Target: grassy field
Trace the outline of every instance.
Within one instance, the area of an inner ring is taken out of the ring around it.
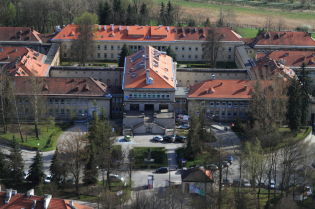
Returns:
[[[241,28],[239,27],[234,30],[244,38],[252,38],[256,37],[257,33],[258,33],[258,29],[252,28]]]
[[[57,140],[60,135],[69,125],[54,125],[56,126],[44,124],[46,125],[39,125],[39,139],[36,139],[35,134],[34,125],[24,124],[22,126],[22,134],[24,139],[24,143],[20,138],[20,136],[16,124],[12,125],[9,125],[9,129],[8,133],[4,134],[0,134],[0,138],[2,139],[11,141],[14,138],[19,143],[24,146],[32,148],[38,149],[41,151],[48,151],[53,150],[55,149],[57,144]]]
[[[232,11],[233,16],[232,21],[238,24],[244,24],[255,25],[261,27],[265,24],[267,16],[271,18],[276,25],[281,19],[283,27],[294,28],[305,24],[309,25],[314,26],[312,20],[315,19],[315,13],[309,10],[308,11],[296,10],[292,10],[274,9],[279,7],[268,8],[260,7],[246,6],[227,4],[220,4],[216,2],[192,1],[182,0],[173,0],[174,3],[180,5],[183,11],[183,16],[192,17],[203,20],[208,17],[212,22],[216,21],[219,15],[220,9]],[[169,0],[154,0],[158,5],[162,2],[166,3]]]

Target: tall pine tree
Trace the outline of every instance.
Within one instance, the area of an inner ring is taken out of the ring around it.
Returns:
[[[104,2],[100,2],[98,10],[98,14],[99,24],[102,25],[108,25],[112,23],[112,13],[111,8],[108,2],[106,1]]]
[[[8,163],[6,159],[4,154],[3,154],[1,150],[0,151],[0,183],[7,185],[8,179]]]
[[[301,125],[307,125],[307,119],[309,106],[310,102],[311,88],[311,82],[308,72],[305,68],[305,64],[303,63],[301,67],[301,71],[298,77],[299,77],[300,82],[301,86],[300,91],[301,89],[301,97],[300,95],[301,103]]]
[[[16,141],[13,137],[12,148],[10,155],[9,167],[10,171],[9,170],[10,185],[12,185],[14,187],[19,187],[23,184],[24,178],[24,163],[22,157],[21,150],[19,145]]]
[[[297,131],[298,130],[301,123],[301,117],[302,113],[301,106],[301,98],[300,100],[301,92],[301,87],[298,79],[292,79],[290,85],[288,89],[288,100],[287,115],[289,128],[293,131]]]
[[[51,180],[52,182],[58,184],[60,184],[66,175],[65,173],[65,169],[63,165],[62,166],[62,162],[59,158],[59,153],[58,149],[56,149],[52,158],[51,164],[49,170],[50,168]]]
[[[36,154],[33,159],[33,162],[30,167],[28,175],[27,180],[31,182],[32,186],[37,186],[44,182],[45,175],[43,169],[43,163],[42,156],[38,150],[36,153]]]
[[[148,16],[149,14],[147,6],[145,3],[142,3],[140,10],[139,24],[142,25],[147,25],[149,20]]]
[[[125,57],[130,55],[130,52],[126,44],[124,44],[121,50],[121,52],[119,56],[118,65],[120,67],[124,67],[125,61]]]
[[[165,25],[165,24],[166,20],[165,22],[166,16],[164,3],[162,2],[160,7],[159,20],[159,24],[164,25]]]

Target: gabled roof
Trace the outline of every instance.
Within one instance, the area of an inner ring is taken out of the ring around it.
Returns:
[[[208,28],[202,27],[185,27],[163,26],[127,26],[105,25],[95,25],[95,31],[93,39],[96,40],[111,40],[116,41],[120,40],[131,41],[177,41],[185,40],[198,41],[205,41],[208,32]],[[78,26],[73,24],[69,24],[60,31],[52,40],[74,40],[78,38],[79,33]],[[222,41],[240,41],[241,36],[239,35],[229,28],[225,27],[220,28],[216,28],[217,32],[222,34]]]
[[[0,63],[9,63],[15,61],[16,61],[16,59],[20,57],[21,58],[30,51],[25,47],[6,47],[0,46]]]
[[[34,30],[29,27],[0,27],[0,42],[3,41],[13,41],[17,42],[24,41],[29,41],[41,43],[42,41],[40,37],[40,33]]]
[[[292,46],[314,46],[315,48],[315,41],[311,36],[310,34],[306,32],[286,31],[279,32],[275,31],[271,31],[269,32],[261,32],[256,38],[252,39],[252,40],[249,44],[253,46],[262,45],[273,45]]]
[[[265,56],[278,62],[290,67],[300,67],[304,63],[306,67],[315,67],[315,51],[294,51],[288,50],[286,51],[282,50],[278,50],[272,52],[268,54],[257,54],[257,59],[259,59],[265,57]]]
[[[53,77],[14,77],[15,87],[15,95],[30,95],[36,93],[40,95],[57,95],[78,96],[99,97],[103,97],[108,94],[107,85],[99,81],[97,81],[91,78],[75,78]],[[33,84],[37,85],[34,90]]]
[[[154,88],[175,89],[176,86],[175,69],[173,69],[173,62],[172,58],[150,46],[146,46],[144,49],[130,56],[126,57],[123,88]],[[151,79],[152,83],[150,84],[147,83],[147,79]]]
[[[5,204],[4,202],[6,194],[5,192],[0,192],[0,209],[22,209],[20,208],[28,209],[32,209],[32,208],[34,201],[36,201],[36,205],[35,205],[34,209],[43,209],[44,207],[43,203],[44,197],[38,196],[33,196],[27,197],[26,195],[22,194],[17,194],[12,196],[8,204]],[[49,203],[49,205],[47,209],[73,209],[73,208],[69,206],[69,201],[67,200],[60,199],[56,198],[52,198]],[[93,208],[87,206],[81,205],[77,203],[73,203],[76,209],[91,209]]]
[[[191,168],[187,170],[182,170],[181,176],[182,182],[213,182],[213,175],[212,171],[204,169],[205,168],[194,167],[196,168]]]
[[[188,98],[214,98],[222,99],[220,98],[239,99],[250,99],[251,97],[251,93],[252,93],[255,82],[256,81],[248,80],[207,80],[200,83],[193,85],[190,89],[189,93]]]
[[[5,65],[4,67],[7,73],[12,76],[48,76],[49,70],[49,65],[44,63],[46,57],[45,55],[33,50],[29,48],[17,47],[12,47],[12,51],[16,51],[16,53],[22,55],[22,56],[15,57],[17,58],[16,59],[11,61],[11,63]],[[12,55],[10,53],[6,55],[8,56]],[[22,54],[22,52],[26,52],[23,55]],[[5,48],[7,47],[3,47],[1,48]],[[0,51],[0,55],[1,57],[1,53]]]

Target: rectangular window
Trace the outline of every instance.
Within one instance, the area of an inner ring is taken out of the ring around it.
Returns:
[[[178,47],[175,47],[176,52],[178,49]]]
[[[104,58],[107,58],[107,54],[105,52],[104,54]]]
[[[114,46],[112,44],[111,49],[112,50],[114,50]]]
[[[191,51],[191,49],[193,48],[189,47],[189,51]]]
[[[198,51],[200,49],[197,47],[196,46],[195,51]]]
[[[97,45],[97,49],[100,50],[100,45]]]
[[[104,50],[107,50],[107,45],[104,45]]]
[[[182,51],[185,51],[185,47],[182,47]]]

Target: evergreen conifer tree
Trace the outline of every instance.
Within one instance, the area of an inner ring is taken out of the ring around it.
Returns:
[[[172,60],[175,61],[176,61],[176,55],[173,50],[172,50],[170,46],[169,45],[166,51],[166,54],[174,59]]]
[[[125,45],[127,44],[124,44],[121,50],[121,51],[118,62],[118,66],[120,67],[124,67],[125,61],[125,57],[130,55],[130,52],[127,46]]]
[[[302,116],[301,109],[301,98],[300,100],[301,93],[301,89],[299,81],[296,79],[292,79],[288,91],[288,102],[287,115],[289,128],[293,131],[297,131],[299,128],[301,121],[301,114]]]
[[[99,6],[98,13],[99,24],[102,25],[107,25],[111,24],[112,20],[111,19],[111,8],[108,2],[106,1],[104,2],[100,2]]]
[[[142,25],[147,25],[148,23],[148,14],[149,14],[147,6],[145,3],[142,3],[140,10],[139,24]]]
[[[0,183],[6,184],[6,183],[8,180],[8,163],[6,159],[5,160],[5,156],[1,150],[0,151]]]
[[[305,68],[305,64],[303,63],[301,67],[301,71],[299,75],[299,78],[301,86],[300,91],[301,89],[301,97],[300,95],[301,103],[301,125],[306,125],[307,121],[308,111],[310,102],[311,88],[311,82],[308,72]]]
[[[22,185],[24,180],[24,163],[22,157],[21,150],[19,145],[13,137],[12,148],[10,155],[9,167],[10,171],[9,170],[10,185],[16,187],[18,187]]]
[[[165,23],[166,16],[165,11],[165,7],[163,1],[161,4],[159,16],[159,24],[164,25]]]
[[[61,160],[59,158],[59,153],[58,149],[56,149],[52,158],[51,164],[49,170],[50,168],[51,180],[51,181],[57,184],[61,183],[62,180],[65,175],[65,169],[62,164]]]
[[[36,153],[36,154],[33,159],[33,162],[30,167],[28,175],[27,180],[31,182],[32,186],[37,186],[44,182],[45,175],[43,169],[43,163],[42,156],[38,150]]]

